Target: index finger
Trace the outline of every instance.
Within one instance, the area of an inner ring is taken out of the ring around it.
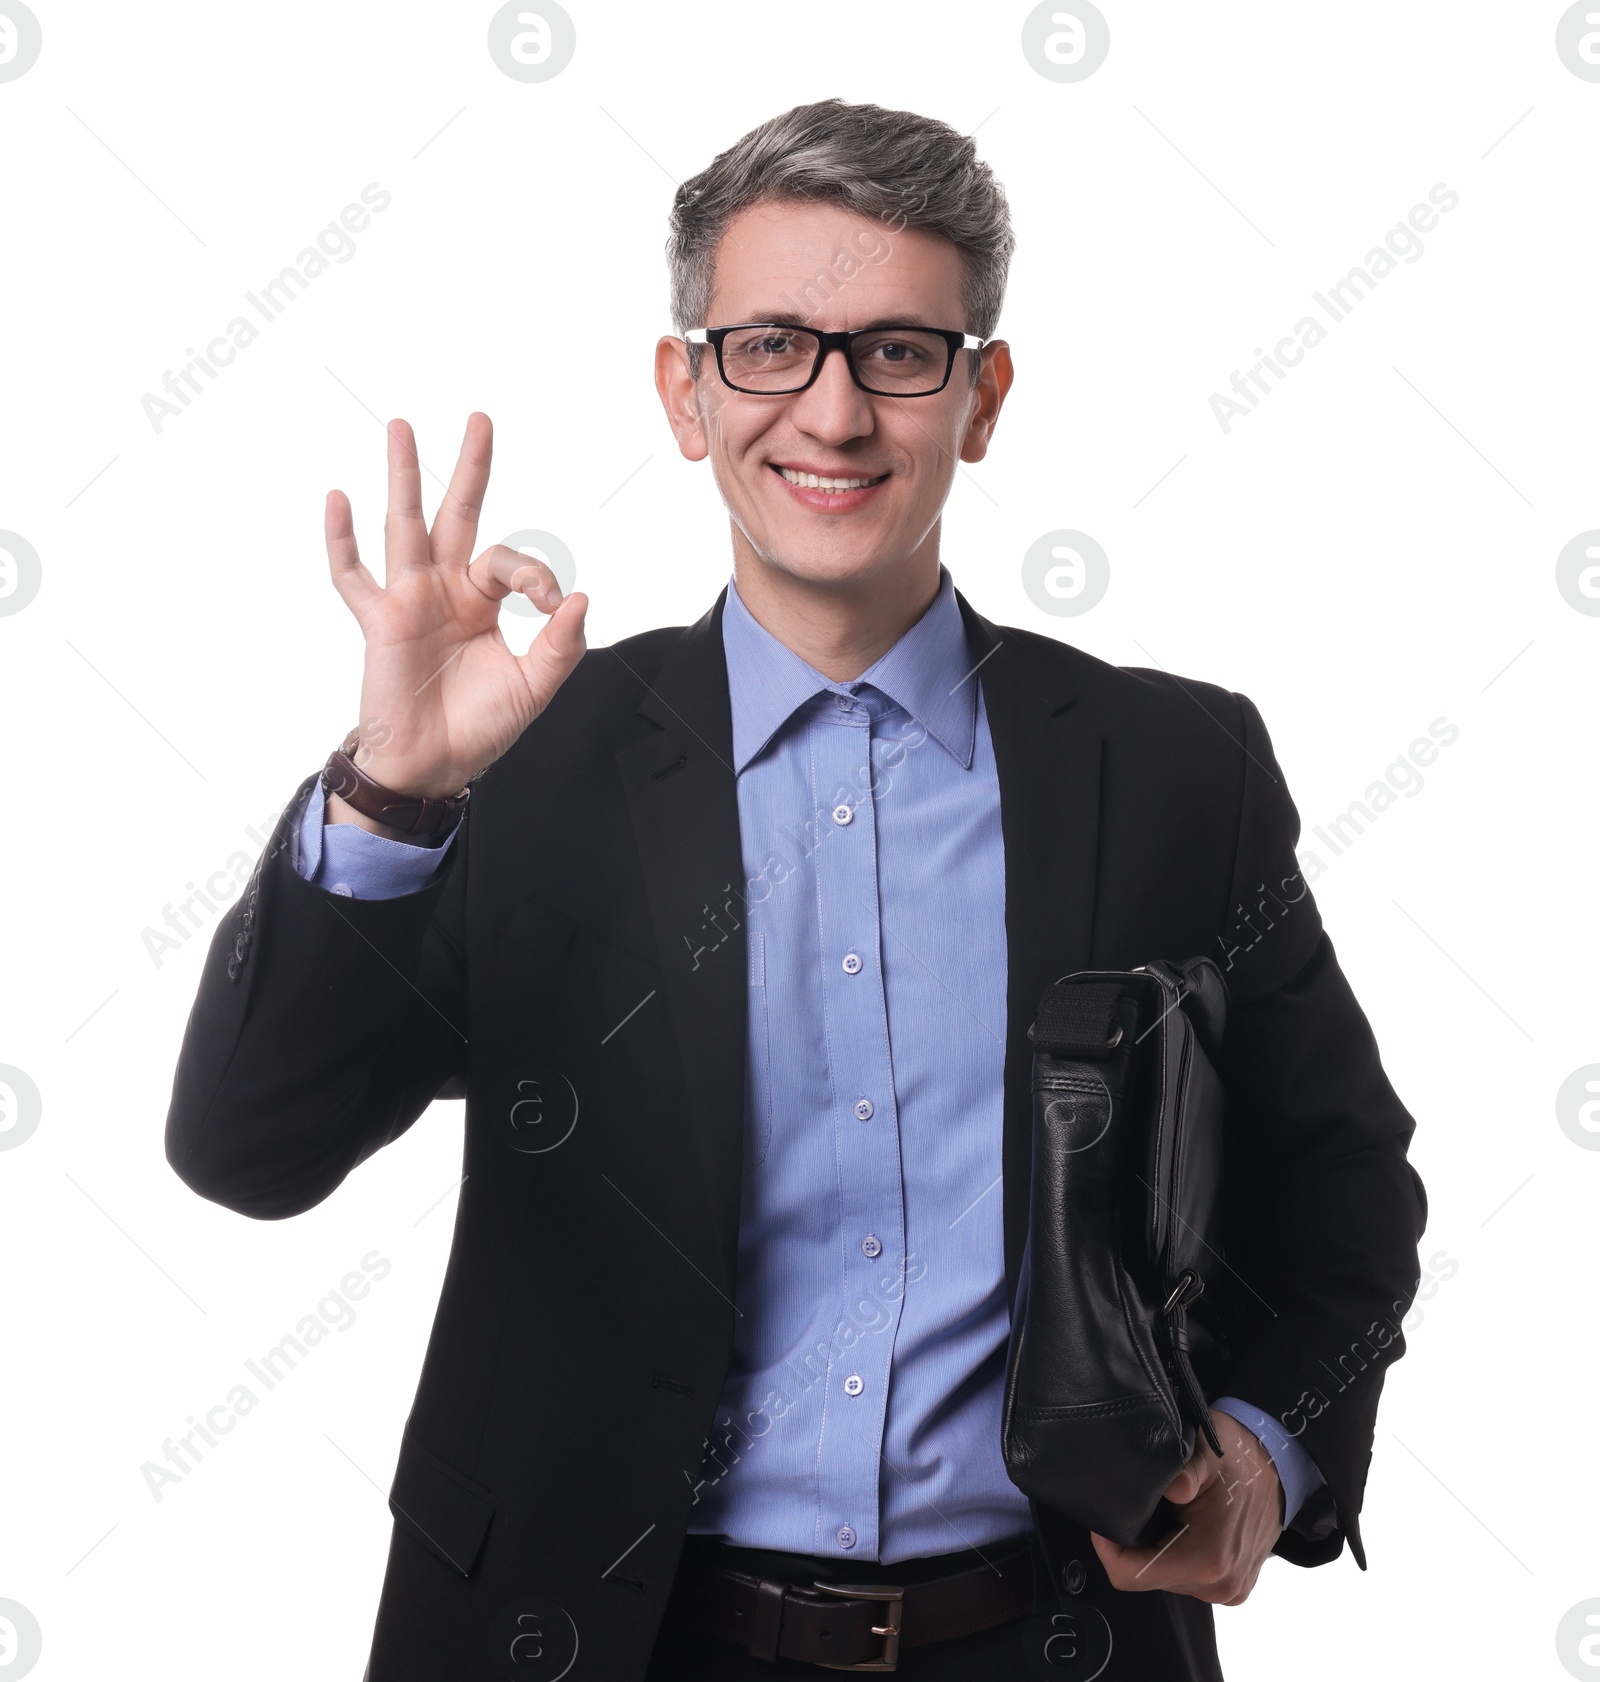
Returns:
[[[493,429],[489,416],[475,411],[468,418],[461,451],[432,528],[432,552],[436,563],[454,567],[466,567],[475,543],[492,460]]]
[[[543,612],[552,614],[563,598],[558,579],[549,566],[504,545],[497,544],[485,551],[468,568],[468,579],[486,596],[497,601],[512,593],[521,593]]]

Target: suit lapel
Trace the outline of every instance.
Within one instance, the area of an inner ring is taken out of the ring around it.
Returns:
[[[1044,988],[1062,975],[1090,966],[1094,925],[1103,745],[1101,733],[1078,708],[1072,684],[1055,661],[1046,661],[1025,636],[994,626],[977,614],[957,592],[982,690],[997,767],[1005,864],[1005,915],[1008,959],[1003,1152],[1003,1214],[1008,1302],[1014,1299],[1028,1223],[1032,1140],[1032,1051],[1026,1036]]]
[[[703,619],[686,629],[645,694],[638,711],[658,729],[618,753],[664,974],[666,993],[689,1087],[694,1134],[708,1206],[697,1213],[709,1222],[708,1243],[695,1231],[684,1235],[721,1291],[732,1298],[736,1259],[745,1100],[746,944],[742,913],[743,879],[728,680],[721,630],[723,592]]]

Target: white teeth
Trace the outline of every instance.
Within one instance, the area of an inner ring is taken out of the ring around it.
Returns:
[[[867,487],[876,482],[876,478],[829,478],[784,467],[778,469],[787,482],[795,485],[835,492]]]

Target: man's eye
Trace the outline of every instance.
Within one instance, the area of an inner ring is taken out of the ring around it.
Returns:
[[[796,348],[793,334],[773,332],[740,339],[734,347],[736,354],[745,357],[780,357],[792,354]]]
[[[904,364],[916,361],[924,355],[919,346],[903,341],[879,341],[871,345],[869,354],[876,359],[895,364]]]

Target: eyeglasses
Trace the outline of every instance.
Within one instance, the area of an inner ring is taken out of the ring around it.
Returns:
[[[690,344],[713,346],[722,383],[739,392],[766,395],[793,394],[807,389],[818,377],[829,352],[842,350],[855,385],[867,393],[897,397],[932,396],[947,385],[957,350],[981,350],[987,341],[972,334],[915,326],[881,326],[842,332],[817,332],[779,324],[754,323],[688,330],[683,337]]]

